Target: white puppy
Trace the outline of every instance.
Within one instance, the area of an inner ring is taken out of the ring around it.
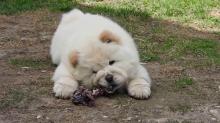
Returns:
[[[53,90],[55,92],[55,96],[63,98],[68,98],[78,88],[79,84],[81,84],[89,88],[100,86],[104,87],[108,90],[113,92],[117,90],[122,88],[126,88],[129,95],[135,98],[141,99],[148,98],[151,93],[151,81],[147,71],[144,67],[140,65],[138,53],[135,45],[133,40],[129,34],[120,26],[109,19],[99,15],[87,14],[89,13],[83,14],[80,10],[74,9],[68,13],[64,14],[60,23],[53,37],[50,52],[52,58],[52,62],[58,65],[53,76],[54,85]]]

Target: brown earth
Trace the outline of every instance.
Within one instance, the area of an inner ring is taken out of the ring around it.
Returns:
[[[91,108],[83,106],[76,106],[72,104],[70,100],[56,99],[53,95],[52,90],[53,82],[49,80],[54,71],[55,67],[51,65],[48,52],[50,42],[52,35],[56,28],[59,21],[60,13],[52,13],[45,10],[28,12],[17,15],[9,16],[0,15],[0,90],[0,123],[11,123],[20,122],[24,123],[39,122],[51,122],[94,123],[130,122],[133,123],[139,122],[144,123],[179,123],[177,122],[188,123],[193,122],[216,123],[220,122],[220,68],[216,66],[212,66],[204,68],[185,68],[173,62],[164,64],[157,62],[150,62],[145,65],[148,69],[153,81],[152,96],[147,100],[135,100],[123,94],[119,94],[110,98],[103,97],[96,100],[97,106]],[[183,35],[195,37],[204,37],[219,40],[217,35],[201,32],[172,24],[165,21],[160,23],[169,31],[178,35]],[[10,63],[10,59],[37,59],[42,61],[43,65],[36,68],[28,67],[19,67]],[[183,88],[176,88],[175,81],[180,75],[186,75],[194,79],[193,84]],[[157,24],[158,20],[148,19],[146,26]]]

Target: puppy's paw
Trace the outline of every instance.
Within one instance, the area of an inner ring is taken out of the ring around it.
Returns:
[[[150,95],[151,93],[150,84],[148,83],[143,79],[136,79],[138,80],[134,80],[129,83],[128,87],[128,91],[129,95],[137,99],[147,99]]]
[[[76,89],[77,90],[78,85],[76,84],[71,83],[73,84],[69,84],[57,82],[57,83],[54,84],[53,91],[54,92],[56,97],[66,99],[70,97],[73,93]]]

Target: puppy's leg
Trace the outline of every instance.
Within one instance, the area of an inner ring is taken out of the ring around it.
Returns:
[[[53,90],[55,94],[56,97],[65,98],[69,98],[74,91],[78,88],[78,83],[73,77],[71,74],[70,69],[69,71],[68,66],[65,65],[65,64],[61,62],[60,64],[55,71],[53,78],[54,84]]]
[[[151,93],[151,88],[150,90],[151,84],[151,80],[146,69],[143,66],[139,65],[137,69],[137,72],[136,77],[129,82],[127,88],[129,95],[135,98],[141,99],[145,99],[149,97]]]

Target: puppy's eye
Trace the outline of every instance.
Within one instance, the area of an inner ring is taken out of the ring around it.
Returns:
[[[109,60],[109,65],[113,65],[115,62],[115,60],[111,60],[110,62]]]
[[[94,70],[93,69],[92,73],[95,74],[98,72]]]
[[[105,43],[106,42],[107,43],[111,43],[113,41],[110,39],[106,39]]]

